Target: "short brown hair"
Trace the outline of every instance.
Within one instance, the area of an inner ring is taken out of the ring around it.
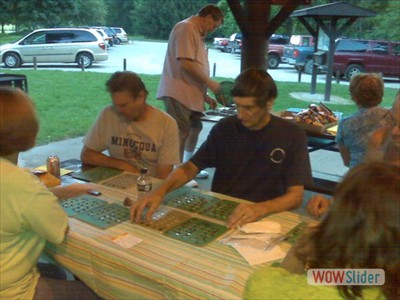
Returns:
[[[232,96],[237,97],[254,97],[256,100],[256,104],[261,107],[264,106],[268,102],[272,101],[277,98],[278,93],[277,88],[275,82],[268,72],[264,70],[255,68],[249,68],[241,73],[236,79],[232,91]]]
[[[219,21],[220,19],[223,23],[224,18],[223,14],[220,8],[216,5],[214,5],[210,4],[203,7],[199,10],[197,14],[202,17],[207,17],[205,16],[211,15],[214,21]]]
[[[136,73],[129,71],[119,71],[114,73],[111,77],[106,83],[106,85],[108,92],[112,93],[125,91],[130,93],[134,98],[138,97],[139,93],[143,90],[148,96],[148,91],[145,86],[145,85],[141,79]]]
[[[365,108],[373,107],[379,105],[382,101],[384,93],[384,84],[382,78],[379,74],[373,73],[368,73],[364,74],[357,74],[352,77],[349,87],[350,93],[352,98],[358,106]]]
[[[8,155],[28,150],[34,146],[39,128],[39,124],[34,107],[33,103],[29,96],[21,90],[9,87],[0,86],[0,155]]]

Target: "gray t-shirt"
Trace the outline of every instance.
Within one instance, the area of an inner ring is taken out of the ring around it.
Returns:
[[[176,122],[173,118],[164,112],[154,107],[148,119],[138,122],[133,121],[128,122],[110,105],[103,110],[92,127],[87,134],[84,140],[84,145],[93,150],[100,152],[107,151],[111,157],[128,161],[136,167],[148,167],[151,176],[158,177],[157,170],[157,165],[174,165],[180,163],[179,154],[179,145],[178,130]]]

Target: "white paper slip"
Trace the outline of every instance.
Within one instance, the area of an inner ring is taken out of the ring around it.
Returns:
[[[136,245],[142,241],[142,239],[135,237],[127,233],[125,233],[113,238],[112,237],[112,241],[122,247],[127,249],[132,247]]]
[[[286,256],[286,252],[281,249],[280,246],[276,246],[272,249],[268,251],[261,250],[248,247],[238,246],[233,246],[238,252],[249,264],[250,265],[255,265],[267,262],[269,262],[281,259],[285,257]]]
[[[247,233],[281,233],[281,226],[279,223],[270,221],[257,221],[259,222],[254,222],[243,225],[240,229],[240,231]]]

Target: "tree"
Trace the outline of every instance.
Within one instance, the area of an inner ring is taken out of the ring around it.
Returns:
[[[344,33],[346,37],[366,39],[374,39],[400,41],[400,31],[395,25],[393,28],[393,24],[398,24],[400,20],[399,16],[400,8],[400,0],[376,1],[370,1],[348,0],[345,1],[359,7],[367,9],[377,13],[376,17],[360,18]],[[293,33],[307,33],[303,25],[301,25],[297,20],[293,20],[294,24]],[[312,2],[313,6],[331,3],[339,1],[325,0],[313,0]],[[389,27],[392,30],[388,30]]]
[[[12,23],[12,21],[9,16],[11,15],[10,12],[10,6],[12,2],[11,2],[8,0],[0,0],[0,17],[1,33],[4,33],[4,25]]]
[[[90,26],[97,25],[105,25],[106,23],[107,7],[104,2],[104,0],[75,0],[75,13],[70,16],[70,24],[74,26],[79,26],[86,25]]]
[[[160,0],[137,0],[135,3],[135,10],[131,12],[130,18],[134,26],[134,33],[148,37],[158,39],[168,39],[171,30],[176,23],[193,15],[203,6],[209,2],[205,0],[178,1],[176,0],[164,0],[160,6]]]
[[[24,28],[31,30],[42,27],[80,26],[83,25],[92,25],[105,22],[106,8],[104,4],[104,0],[65,0],[61,1],[47,0],[31,0],[27,1],[11,0],[0,0],[1,10],[0,17],[0,21],[6,23],[12,23],[16,25],[16,30],[19,31]],[[5,16],[3,18],[3,11]]]
[[[218,36],[223,37],[223,36],[228,37],[232,34],[239,31],[239,28],[237,23],[228,5],[227,0],[223,0],[218,3],[218,5],[220,8],[224,15],[224,24],[219,28],[215,31],[214,36]]]
[[[107,11],[106,22],[108,25],[118,27],[123,27],[125,31],[129,34],[133,33],[134,29],[130,16],[135,9],[135,0],[106,0]]]
[[[18,19],[21,25],[25,25],[29,30],[34,29],[40,27],[51,27],[69,24],[73,15],[75,11],[75,0],[65,0],[60,2],[51,0],[32,0],[28,1],[18,1],[16,9],[18,13]]]
[[[385,39],[395,41],[400,41],[400,30],[397,24],[399,24],[400,20],[399,14],[400,12],[400,1],[396,0],[390,0],[392,1],[387,1],[387,5],[382,12],[383,18],[379,18],[375,17],[378,22],[376,22],[376,27],[374,38]]]
[[[19,17],[20,13],[18,6],[19,0],[1,0],[0,3],[0,20],[2,27],[2,32],[4,29],[3,25],[8,24],[15,24],[17,30],[20,23]]]

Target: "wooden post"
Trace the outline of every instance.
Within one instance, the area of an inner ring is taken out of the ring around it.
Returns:
[[[213,77],[215,77],[216,73],[216,63],[214,63],[213,68]]]
[[[338,69],[336,72],[336,77],[335,75],[336,79],[336,82],[337,84],[340,83],[340,72]]]
[[[296,70],[298,71],[298,81],[300,84],[301,80],[302,72],[303,72],[304,68],[303,66],[296,66]]]

